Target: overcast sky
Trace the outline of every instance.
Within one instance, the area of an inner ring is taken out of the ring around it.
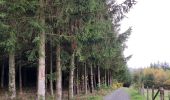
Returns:
[[[170,63],[170,4],[170,0],[137,0],[137,3],[129,13],[127,14],[128,18],[127,18],[122,21],[122,25],[121,29],[124,30],[128,28],[128,26],[132,26],[133,30],[131,35],[127,43],[128,47],[124,52],[126,56],[131,55],[132,53],[133,56],[128,63],[128,66],[133,68],[146,67],[152,62],[156,62],[158,61],[162,62],[166,61],[166,62]]]

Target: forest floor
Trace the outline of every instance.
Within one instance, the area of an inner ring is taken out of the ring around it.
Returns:
[[[103,100],[103,97],[107,95],[108,94],[112,93],[114,90],[112,88],[109,88],[105,89],[101,89],[97,91],[96,89],[93,93],[89,93],[86,95],[82,94],[75,96],[74,100]]]
[[[107,89],[102,89],[98,91],[96,90],[92,93],[89,92],[89,90],[87,95],[84,95],[84,93],[78,94],[80,95],[75,95],[73,100],[103,100],[103,97],[108,94],[109,94],[114,91],[113,89],[108,87]],[[20,95],[19,90],[17,90],[17,96],[16,100],[35,100],[36,98],[36,88],[24,88],[23,91],[22,95],[21,93]],[[8,91],[7,91],[8,89],[6,88],[4,89],[0,89],[0,100],[8,100]],[[68,100],[68,91],[63,91],[62,96],[63,94],[63,100]],[[46,94],[46,100],[53,100],[51,96],[50,95],[49,89],[48,92]],[[55,91],[54,92],[55,94]]]
[[[104,100],[130,100],[130,96],[129,95],[124,89],[125,88],[120,88],[116,90],[110,94],[106,95],[104,98]]]

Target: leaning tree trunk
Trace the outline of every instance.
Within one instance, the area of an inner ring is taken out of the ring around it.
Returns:
[[[74,74],[74,70],[75,62],[74,64],[75,60],[75,55],[73,51],[71,58],[71,63],[70,61],[71,66],[70,64],[69,78],[69,100],[73,99],[73,84]]]
[[[98,76],[98,88],[100,89],[101,84],[100,75],[100,69],[98,64],[97,68]]]
[[[45,100],[45,32],[43,29],[42,32],[38,35],[40,36],[39,49],[39,59],[38,74],[38,100]],[[39,19],[41,25],[43,26],[45,25],[44,10],[44,0],[40,0],[39,2],[40,6]]]
[[[10,52],[9,57],[9,98],[12,100],[15,98],[16,98],[16,90],[15,77],[15,53],[14,52]]]
[[[84,86],[85,84],[84,89],[85,87],[84,91],[85,89],[85,94],[87,94],[87,67],[85,62],[84,65]]]
[[[56,100],[62,100],[62,76],[61,67],[60,54],[60,44],[57,44],[56,53],[57,57],[56,55],[56,63],[57,61],[56,68]]]
[[[53,85],[53,76],[52,78],[53,70],[53,61],[52,48],[52,37],[50,40],[50,90],[52,98],[54,98]]]
[[[91,87],[91,92],[92,94],[94,89],[93,78],[93,67],[91,63],[90,66],[90,79],[91,85],[90,83]]]
[[[2,70],[1,77],[1,88],[5,87],[4,86],[4,73],[5,61],[3,60]]]

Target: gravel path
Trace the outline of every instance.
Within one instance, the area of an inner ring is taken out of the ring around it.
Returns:
[[[130,97],[126,91],[122,88],[121,88],[119,89],[118,89],[112,93],[104,97],[104,100],[130,100]]]

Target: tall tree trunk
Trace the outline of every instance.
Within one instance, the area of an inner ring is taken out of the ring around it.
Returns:
[[[96,76],[94,72],[93,76],[94,86],[95,89],[96,87],[96,83],[97,85],[96,80]]]
[[[56,100],[62,100],[62,76],[61,67],[60,54],[60,44],[57,44],[56,53],[56,57],[57,55],[56,60],[57,64],[56,65]]]
[[[41,34],[40,35],[40,40],[39,55],[39,60],[38,75],[38,100],[45,100],[45,34],[43,33]]]
[[[38,35],[40,36],[39,49],[39,59],[38,74],[38,100],[45,100],[45,32],[43,29],[42,32]],[[39,20],[41,25],[43,26],[45,25],[44,10],[44,0],[40,0],[39,2],[40,6],[39,13]]]
[[[112,84],[113,80],[112,82],[113,76],[112,75],[112,71],[110,71],[110,83],[112,86],[113,82]]]
[[[16,98],[16,89],[15,76],[15,53],[14,52],[10,52],[9,55],[9,96],[11,100],[14,100],[12,99]]]
[[[84,86],[85,84],[84,89],[85,87],[84,91],[85,89],[85,94],[87,94],[87,66],[85,61],[84,66]]]
[[[107,80],[107,85],[110,86],[110,74],[108,69],[107,72],[108,73],[107,77],[108,75]]]
[[[52,37],[50,40],[50,90],[52,98],[54,99],[53,86],[53,76],[52,78],[53,70],[53,61],[52,48]]]
[[[48,80],[47,76],[48,72],[47,73],[47,68],[45,68],[45,89],[46,91],[48,87]],[[47,91],[45,92],[47,95]]]
[[[84,73],[84,69],[82,73],[83,73],[81,76],[82,81],[81,86],[81,91],[86,92],[84,91],[85,89],[85,80]]]
[[[106,69],[104,69],[105,73],[104,71],[104,82],[106,86],[107,84],[107,80]]]
[[[97,85],[95,84],[97,84],[96,79],[96,68],[95,70],[96,66],[95,61],[94,64],[94,69],[93,74],[94,72],[93,76],[94,86],[95,89]]]
[[[90,79],[91,85],[90,83],[91,87],[91,92],[92,94],[94,89],[93,78],[93,67],[91,62],[90,65]]]
[[[73,82],[74,76],[74,72],[75,62],[74,64],[75,60],[75,55],[73,51],[71,58],[71,60],[70,65],[71,63],[69,74],[69,100],[73,99]]]
[[[20,95],[24,94],[23,93],[23,92],[22,89],[23,91],[22,86],[22,71],[21,62],[19,65],[19,87]]]
[[[79,74],[78,71],[79,73],[78,67],[77,65],[76,79],[76,92],[78,96],[79,92]]]
[[[26,67],[21,68],[23,69],[23,86],[26,86],[27,84],[26,84],[27,83],[27,80],[26,80],[27,79],[27,70]],[[38,89],[38,77],[37,77],[37,84],[36,85],[37,85],[37,89]],[[37,67],[37,72],[38,72],[38,67]],[[37,76],[38,76],[38,73],[37,73]]]
[[[98,64],[97,68],[98,76],[98,88],[100,89],[101,84],[100,75],[100,69]]]
[[[5,64],[5,60],[3,59],[2,71],[1,76],[1,88],[5,87],[4,86],[4,70]]]
[[[109,72],[109,76],[110,74],[109,81],[110,85],[112,85],[112,74],[110,70]]]

